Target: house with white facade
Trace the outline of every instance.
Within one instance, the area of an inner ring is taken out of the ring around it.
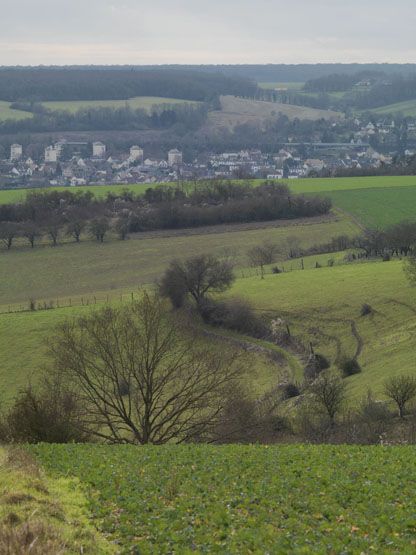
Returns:
[[[19,161],[22,157],[23,153],[23,149],[22,145],[18,144],[12,144],[10,148],[10,160],[13,161]]]

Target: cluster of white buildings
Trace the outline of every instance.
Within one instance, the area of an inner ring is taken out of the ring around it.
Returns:
[[[62,156],[65,145],[86,145],[86,143],[69,143],[65,141],[61,141],[46,147],[44,153],[44,162],[48,164],[54,164],[58,163]],[[144,160],[144,150],[140,146],[134,145],[130,147],[128,157],[122,162],[134,164],[144,164],[149,166],[154,165],[154,161],[149,159]],[[113,161],[112,157],[107,157],[107,149],[105,144],[99,141],[92,142],[92,155],[90,159],[97,161]],[[166,167],[182,166],[183,162],[183,153],[175,148],[168,151],[168,158],[166,163]],[[10,148],[10,162],[20,162],[23,158],[23,147],[19,144],[13,144]]]
[[[93,143],[61,141],[45,147],[43,159],[35,161],[30,157],[24,157],[23,147],[19,144],[11,145],[9,159],[0,161],[0,186],[25,186],[70,185],[74,186],[92,184],[151,182],[176,180],[181,176],[184,169],[182,152],[175,148],[170,150],[167,154],[167,159],[157,159],[145,158],[144,151],[140,146],[134,145],[126,152],[116,156],[108,155],[106,145],[99,141]]]

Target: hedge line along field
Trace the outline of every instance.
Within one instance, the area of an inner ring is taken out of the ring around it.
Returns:
[[[292,334],[300,338],[306,346],[312,341],[315,351],[324,354],[334,366],[343,357],[352,358],[356,355],[362,372],[347,378],[349,399],[361,400],[369,387],[378,395],[382,395],[383,381],[390,376],[414,372],[414,339],[416,331],[416,293],[406,279],[401,261],[395,260],[390,262],[367,262],[295,271],[277,275],[267,274],[262,281],[258,276],[237,280],[227,296],[239,296],[246,299],[261,312],[265,311],[275,317],[281,318],[290,325]],[[371,305],[372,313],[366,316],[360,315],[363,303]]]
[[[283,251],[287,250],[287,240],[289,236],[297,237],[303,247],[330,241],[336,235],[356,236],[360,230],[349,218],[341,215],[329,220],[293,220],[290,225],[259,225],[255,228],[248,226],[227,226],[228,232],[222,226],[191,230],[180,234],[170,233],[133,234],[129,240],[107,239],[102,245],[88,238],[78,243],[65,243],[54,248],[47,246],[38,246],[33,249],[17,246],[8,251],[0,249],[0,310],[17,303],[28,304],[29,297],[39,301],[89,295],[127,288],[137,290],[138,285],[152,282],[161,275],[172,258],[189,256],[203,252],[211,252],[218,255],[233,256],[240,268],[248,265],[246,254],[248,249],[266,240],[276,243]]]
[[[384,188],[411,187],[416,186],[416,176],[379,176],[375,177],[358,177],[336,178],[309,178],[294,180],[282,180],[282,183],[287,183],[294,193],[325,193],[333,191],[345,191],[360,189],[379,189]],[[64,187],[49,187],[34,190],[47,191],[55,190],[90,191],[98,198],[102,198],[106,196],[108,192],[120,192],[124,187],[136,194],[143,194],[147,188],[155,187],[161,184],[152,184],[144,183],[142,184],[120,184],[89,186],[82,186],[74,188]],[[0,190],[0,204],[3,204],[22,201],[28,191],[33,191],[34,189],[14,189],[10,190]],[[263,182],[265,180],[252,180],[251,182],[254,186]],[[175,182],[162,184],[165,185],[176,186]]]
[[[77,477],[86,489],[97,526],[119,546],[122,553],[158,554],[179,553],[290,553],[297,554],[348,553],[414,553],[416,546],[416,525],[414,513],[414,484],[410,477],[416,473],[415,447],[411,446],[394,447],[374,446],[230,446],[217,447],[197,445],[150,447],[83,445],[40,445],[27,447],[51,475]]]
[[[53,111],[62,110],[74,113],[81,109],[104,108],[125,108],[126,106],[134,110],[141,109],[148,111],[150,111],[153,106],[180,104],[200,104],[196,101],[190,101],[179,99],[159,97],[135,97],[125,100],[90,100],[68,101],[47,101],[41,103],[48,109]]]

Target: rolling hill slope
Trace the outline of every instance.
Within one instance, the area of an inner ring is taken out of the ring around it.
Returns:
[[[264,121],[273,117],[277,117],[279,113],[284,115],[291,119],[305,119],[314,120],[323,119],[334,120],[342,118],[342,114],[336,112],[286,104],[250,100],[229,96],[222,96],[221,101],[222,111],[214,111],[209,113],[208,122],[205,127],[207,130],[214,130],[220,128],[226,128],[231,129],[238,125],[246,123],[255,123],[260,124]]]
[[[198,104],[198,102],[193,101],[189,101],[171,98],[153,97],[136,97],[125,100],[93,100],[65,101],[49,101],[41,103],[51,111],[60,110],[65,110],[74,113],[81,109],[100,108],[123,108],[128,107],[132,109],[132,110],[139,109],[150,111],[153,106],[180,104]]]

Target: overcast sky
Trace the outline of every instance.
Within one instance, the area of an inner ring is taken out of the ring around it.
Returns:
[[[162,0],[0,0],[0,65],[79,64],[241,63],[394,62],[416,62],[416,19],[415,0]]]

